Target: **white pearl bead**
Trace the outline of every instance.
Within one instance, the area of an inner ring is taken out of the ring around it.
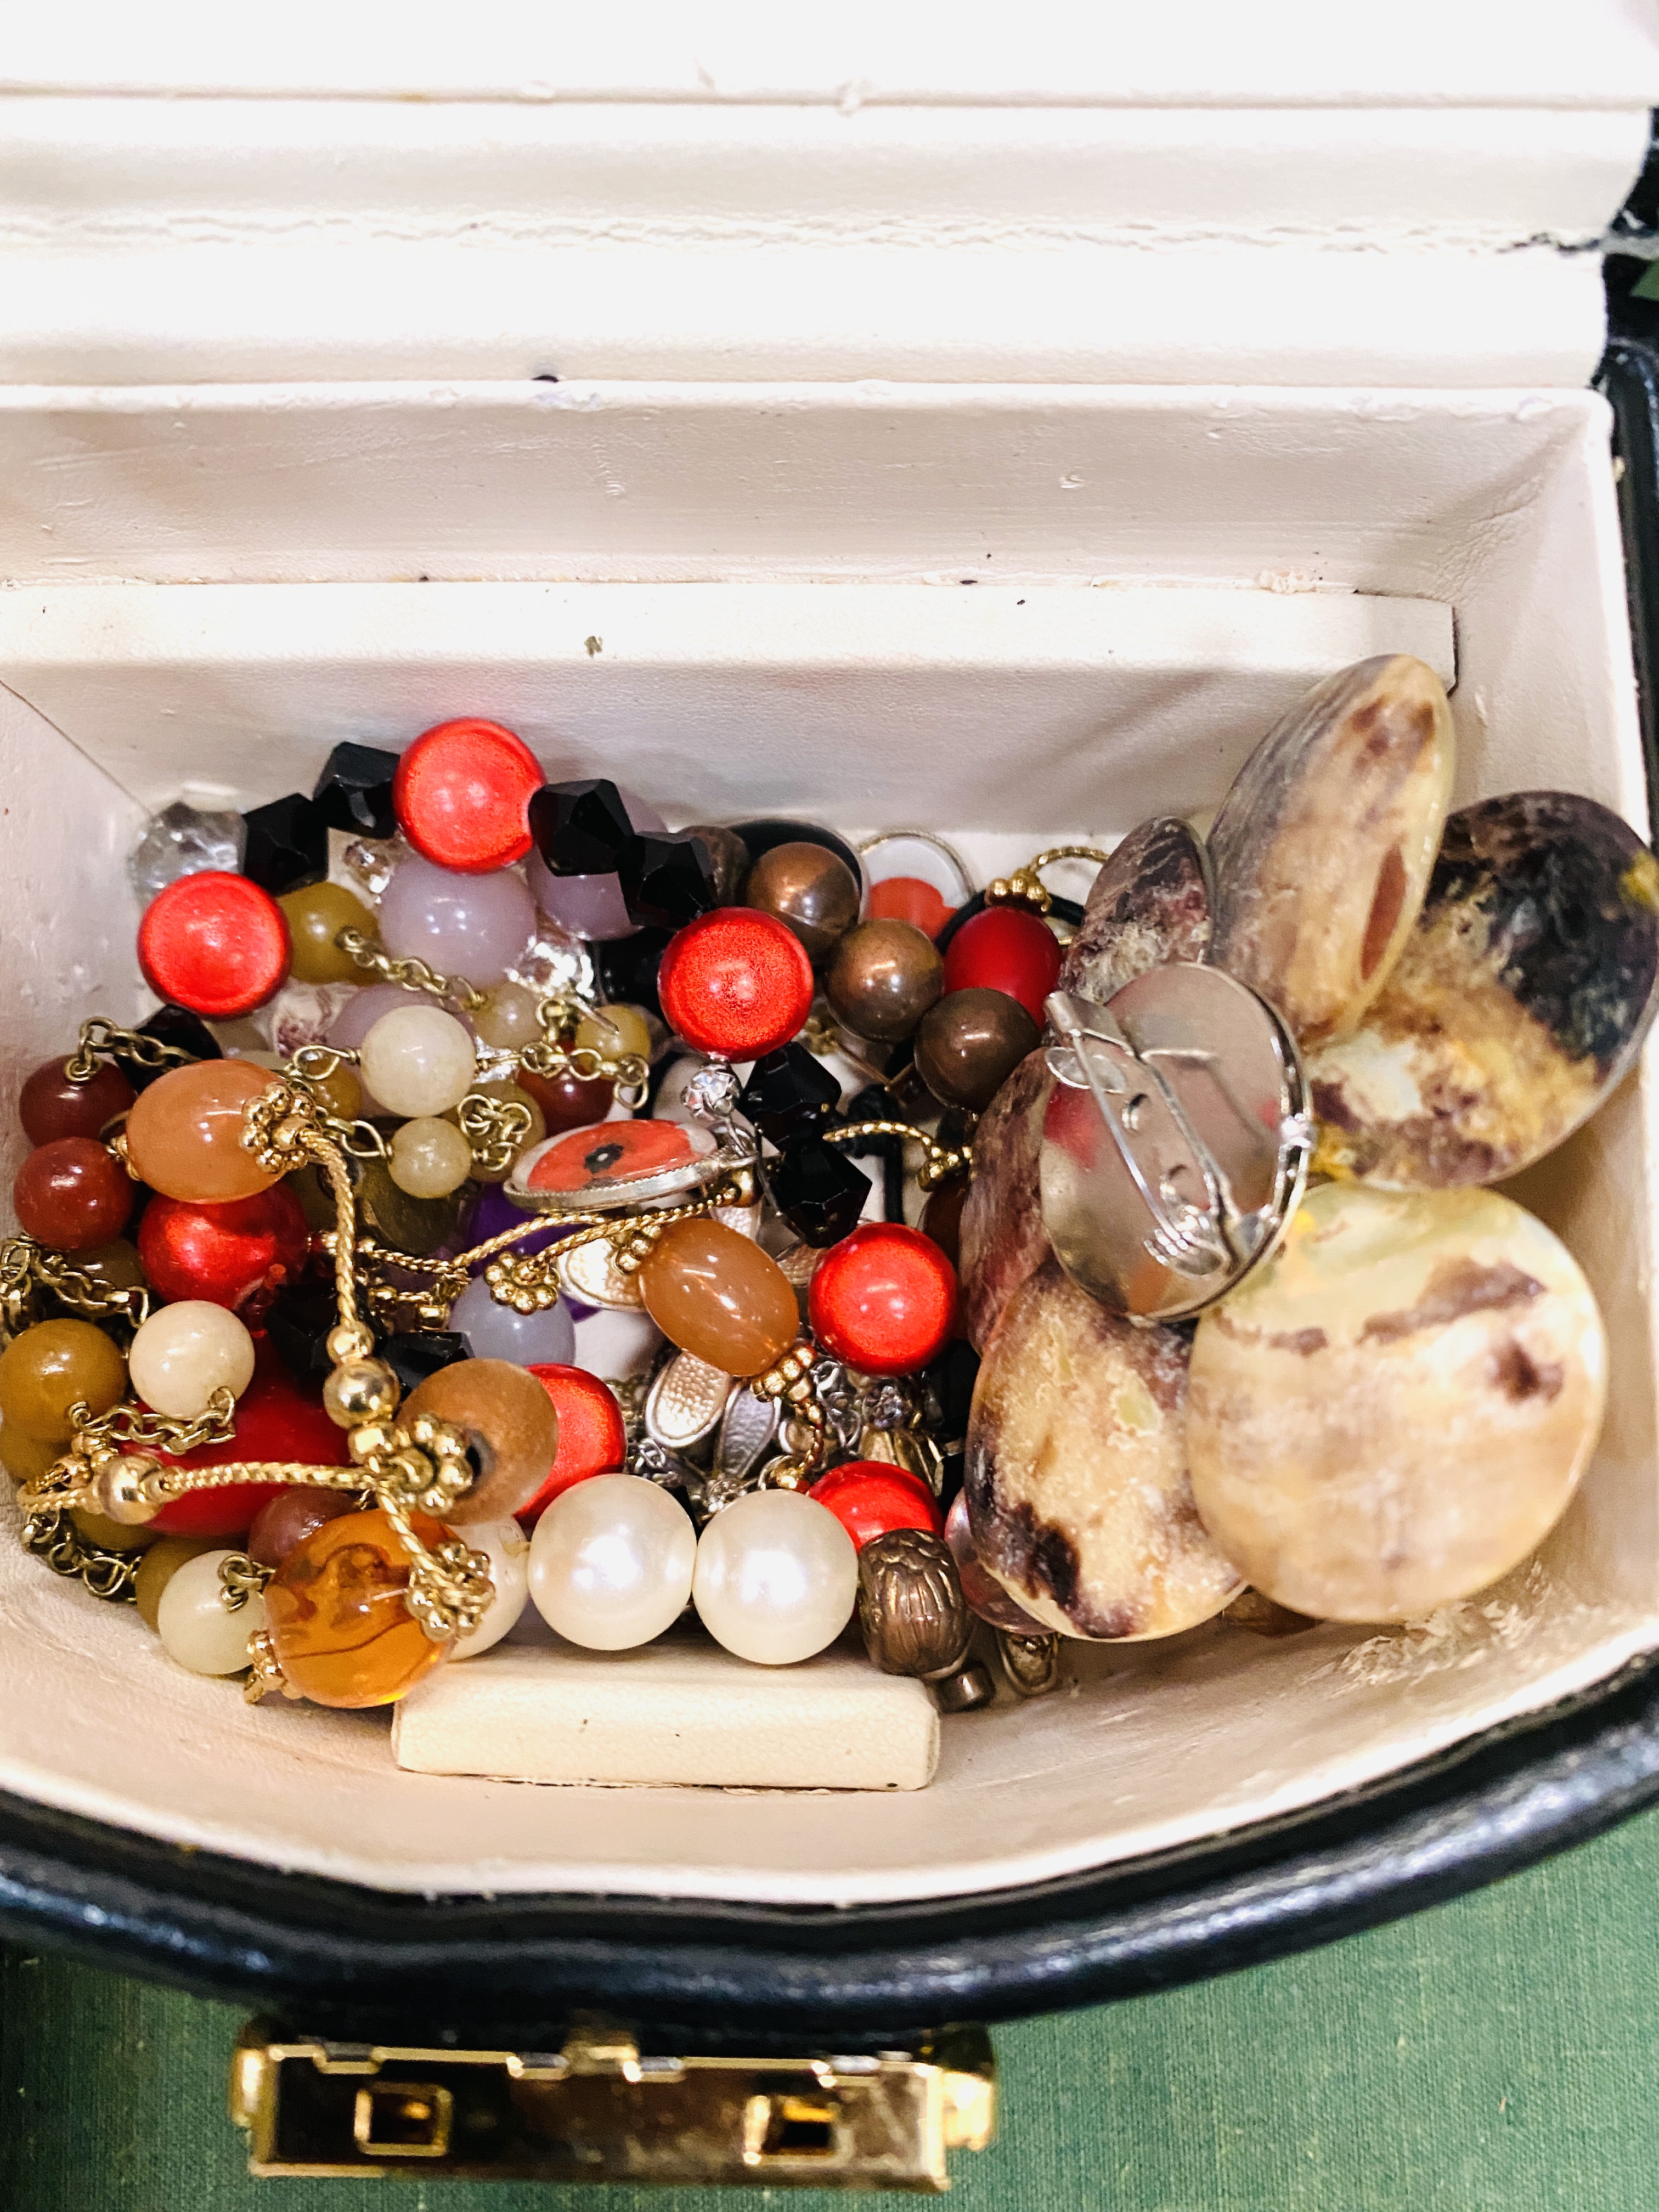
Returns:
[[[214,1391],[223,1388],[240,1397],[252,1379],[256,1356],[252,1337],[244,1324],[229,1310],[208,1301],[187,1300],[160,1307],[136,1332],[129,1355],[129,1370],[133,1389],[153,1410],[168,1416],[189,1419],[204,1412]]]
[[[156,1619],[160,1638],[169,1656],[190,1672],[218,1677],[239,1672],[248,1665],[248,1638],[266,1625],[265,1602],[263,1595],[252,1595],[233,1613],[221,1602],[220,1565],[234,1553],[227,1548],[200,1553],[175,1570],[162,1592]]]
[[[717,1641],[740,1657],[763,1665],[783,1665],[805,1659],[829,1646],[847,1626],[858,1595],[856,1549],[842,1522],[823,1505],[799,1493],[764,1490],[740,1498],[713,1516],[702,1534],[696,1556],[692,1596],[701,1619]]]
[[[408,1194],[422,1200],[446,1197],[469,1176],[472,1163],[471,1146],[456,1125],[432,1116],[421,1116],[404,1122],[392,1137],[388,1171],[393,1182]]]
[[[530,1541],[516,1522],[511,1518],[498,1522],[467,1524],[459,1534],[470,1548],[485,1553],[489,1558],[495,1593],[477,1630],[453,1645],[451,1658],[467,1659],[491,1648],[515,1626],[528,1600]]]
[[[691,1520],[678,1502],[658,1486],[641,1477],[614,1473],[580,1480],[553,1501],[537,1523],[531,1547],[530,1586],[532,1600],[550,1626],[568,1640],[592,1650],[619,1650],[645,1644],[665,1631],[680,1615],[690,1594],[696,1541]]]
[[[476,1073],[476,1051],[467,1030],[454,1017],[436,1007],[397,1007],[380,1017],[368,1031],[361,1048],[360,1069],[364,1087],[392,1115],[436,1116],[456,1106],[471,1086]]]

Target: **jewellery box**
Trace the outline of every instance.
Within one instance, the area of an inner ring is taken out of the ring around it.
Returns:
[[[1310,683],[1370,653],[1413,653],[1449,686],[1460,757],[1455,803],[1547,784],[1649,825],[1608,403],[1589,386],[1603,346],[1600,239],[1644,161],[1659,46],[1609,1],[1487,37],[1459,10],[1407,9],[1387,48],[1314,14],[1258,51],[1237,24],[1091,33],[1040,15],[1013,54],[971,16],[939,40],[853,9],[825,30],[724,24],[702,46],[677,15],[573,32],[491,18],[465,40],[330,26],[21,27],[3,68],[5,320],[0,329],[0,830],[7,1093],[91,1012],[143,1014],[124,857],[146,814],[180,794],[247,805],[309,782],[342,739],[398,748],[446,715],[488,714],[521,733],[553,775],[615,775],[682,821],[799,811],[853,833],[935,830],[986,879],[1052,842],[1109,843],[1150,814],[1206,815],[1259,736]],[[651,2051],[878,2052],[967,2021],[1086,2002],[1233,1966],[1432,1901],[1589,1832],[1659,1792],[1659,1486],[1652,1279],[1659,1127],[1650,1069],[1513,1192],[1565,1238],[1601,1301],[1612,1352],[1607,1427],[1575,1504],[1535,1561],[1494,1590],[1403,1627],[1257,1638],[1220,1621],[1161,1644],[1067,1647],[1067,1690],[951,1721],[934,1784],[899,1794],[539,1788],[395,1771],[375,1716],[241,1707],[7,1543],[0,1564],[0,1924],[124,1969],[253,1998],[308,2033],[559,2049],[574,2015],[603,2014]]]

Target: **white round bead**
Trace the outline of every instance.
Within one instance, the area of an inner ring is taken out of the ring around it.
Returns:
[[[246,1390],[254,1374],[255,1352],[252,1337],[241,1321],[226,1308],[207,1301],[188,1300],[160,1307],[135,1333],[129,1355],[129,1372],[134,1391],[155,1411],[167,1416],[189,1419],[204,1412],[214,1391],[227,1388],[237,1397]]]
[[[474,1042],[461,1023],[439,1007],[397,1007],[380,1017],[368,1030],[361,1047],[360,1070],[365,1089],[392,1115],[404,1116],[439,1116],[458,1104],[474,1080],[477,1065]]]
[[[514,1519],[466,1525],[459,1534],[470,1548],[485,1553],[490,1560],[495,1594],[477,1630],[453,1645],[451,1659],[466,1659],[490,1649],[515,1626],[527,1602],[530,1541]]]
[[[228,1611],[221,1601],[220,1565],[234,1554],[227,1548],[200,1553],[175,1570],[162,1592],[157,1614],[158,1632],[164,1649],[175,1662],[198,1674],[221,1676],[240,1672],[248,1665],[248,1638],[266,1625],[265,1602],[263,1595],[252,1595],[234,1613]]]
[[[682,1613],[690,1593],[697,1540],[690,1516],[669,1493],[642,1477],[611,1473],[580,1480],[556,1498],[543,1513],[532,1536],[529,1572],[532,1599],[550,1626],[569,1641],[593,1650],[617,1650],[635,1648],[663,1633]]]
[[[763,1665],[785,1665],[811,1657],[835,1640],[850,1619],[858,1593],[856,1548],[841,1522],[823,1506],[799,1493],[764,1490],[740,1498],[713,1516],[698,1542],[692,1595],[701,1620],[717,1641],[740,1657]]]
[[[404,1122],[392,1137],[388,1171],[393,1182],[408,1194],[421,1199],[435,1199],[447,1195],[469,1176],[472,1164],[471,1149],[457,1126],[433,1116],[421,1116]]]

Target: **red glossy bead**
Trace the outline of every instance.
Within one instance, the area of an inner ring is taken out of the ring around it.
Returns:
[[[301,1202],[285,1182],[250,1197],[202,1205],[158,1195],[151,1200],[138,1226],[137,1246],[146,1279],[161,1301],[204,1300],[246,1315],[250,1305],[256,1311],[299,1272],[309,1248],[310,1232]]]
[[[514,732],[486,719],[464,718],[437,725],[416,739],[402,757],[393,781],[393,806],[404,835],[418,853],[439,866],[461,873],[487,873],[510,866],[525,856],[532,842],[527,818],[528,802],[546,780],[534,754]]]
[[[808,1495],[835,1515],[847,1530],[857,1550],[876,1537],[897,1528],[920,1528],[940,1535],[944,1524],[937,1502],[921,1479],[889,1462],[851,1461],[832,1469],[811,1487]]]
[[[275,899],[247,878],[222,872],[208,872],[182,878],[161,890],[144,912],[138,931],[138,959],[146,980],[160,997],[209,1019],[233,1019],[261,1006],[276,994],[289,971],[291,947],[287,921]]]
[[[884,1375],[911,1373],[928,1364],[949,1341],[955,1316],[957,1289],[955,1271],[938,1244],[918,1231],[898,1224],[867,1224],[828,1250],[813,1273],[808,1296],[812,1332],[831,1356],[864,1372]]]
[[[292,1377],[266,1343],[259,1343],[255,1378],[236,1404],[234,1437],[227,1443],[208,1446],[179,1457],[159,1453],[164,1463],[190,1468],[224,1465],[240,1461],[292,1462],[327,1467],[349,1464],[347,1433],[327,1417],[318,1392],[307,1392]],[[282,1494],[287,1485],[246,1483],[192,1492],[164,1506],[150,1525],[159,1533],[211,1537],[241,1535],[268,1502]]]
[[[136,1093],[116,1064],[103,1060],[86,1084],[71,1083],[64,1073],[66,1055],[59,1055],[37,1067],[24,1083],[19,1102],[19,1114],[25,1132],[32,1145],[43,1146],[65,1137],[95,1138],[111,1121],[131,1108]]]
[[[76,1136],[59,1139],[38,1148],[25,1159],[14,1181],[13,1203],[20,1227],[40,1243],[63,1251],[86,1251],[120,1236],[132,1211],[136,1185],[107,1148],[93,1139]]]
[[[657,982],[664,1016],[680,1036],[700,1050],[749,1060],[779,1048],[798,1034],[811,1011],[814,988],[811,961],[797,938],[781,921],[754,909],[726,907],[701,916],[678,931],[663,952]]]
[[[945,993],[975,987],[999,990],[1019,1001],[1041,1029],[1046,1019],[1045,1002],[1057,979],[1062,957],[1059,943],[1044,921],[1028,910],[1009,907],[988,908],[961,925],[945,954]]]
[[[516,1516],[528,1528],[554,1499],[575,1483],[598,1474],[623,1470],[626,1455],[626,1431],[620,1407],[609,1385],[586,1370],[567,1364],[533,1364],[526,1370],[543,1384],[558,1416],[558,1438],[553,1465],[544,1486]]]

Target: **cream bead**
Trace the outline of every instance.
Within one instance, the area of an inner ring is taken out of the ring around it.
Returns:
[[[228,1309],[206,1301],[187,1300],[160,1307],[136,1332],[129,1355],[129,1371],[133,1389],[153,1410],[173,1418],[191,1419],[204,1412],[214,1392],[224,1388],[239,1397],[252,1380],[255,1363],[254,1342],[244,1324]]]
[[[477,1065],[474,1042],[460,1022],[440,1008],[415,1006],[394,1008],[380,1017],[368,1031],[361,1048],[360,1066],[364,1088],[392,1115],[404,1116],[441,1115],[459,1103],[473,1081]]]
[[[516,1624],[528,1601],[530,1541],[515,1520],[509,1518],[499,1522],[466,1524],[461,1534],[469,1548],[485,1553],[489,1559],[495,1593],[477,1630],[454,1644],[450,1656],[465,1660],[489,1650],[507,1634]]]
[[[421,1116],[404,1122],[393,1135],[390,1149],[389,1174],[393,1182],[405,1193],[418,1199],[435,1199],[447,1195],[466,1179],[471,1169],[471,1150],[457,1126],[433,1116]]]
[[[841,1522],[827,1509],[803,1494],[763,1490],[738,1498],[708,1522],[697,1547],[692,1598],[703,1624],[718,1642],[738,1656],[762,1665],[784,1665],[809,1658],[831,1644],[849,1621],[858,1594],[856,1548]]]
[[[541,1515],[532,1541],[529,1572],[531,1597],[548,1624],[568,1641],[592,1650],[620,1650],[644,1644],[665,1631],[682,1613],[690,1593],[697,1541],[691,1522],[683,1507],[667,1492],[642,1477],[613,1473],[580,1480],[553,1501]]]
[[[506,981],[489,992],[486,1003],[473,1016],[477,1034],[481,1042],[496,1049],[513,1049],[538,1040],[543,1034],[538,1014],[539,1001],[536,994],[523,985]]]
[[[240,1671],[249,1664],[247,1648],[250,1637],[266,1625],[264,1595],[251,1595],[235,1612],[228,1611],[222,1601],[219,1569],[223,1561],[237,1555],[228,1549],[216,1549],[198,1554],[176,1569],[163,1589],[157,1613],[157,1629],[164,1649],[175,1662],[198,1675],[223,1676]]]

